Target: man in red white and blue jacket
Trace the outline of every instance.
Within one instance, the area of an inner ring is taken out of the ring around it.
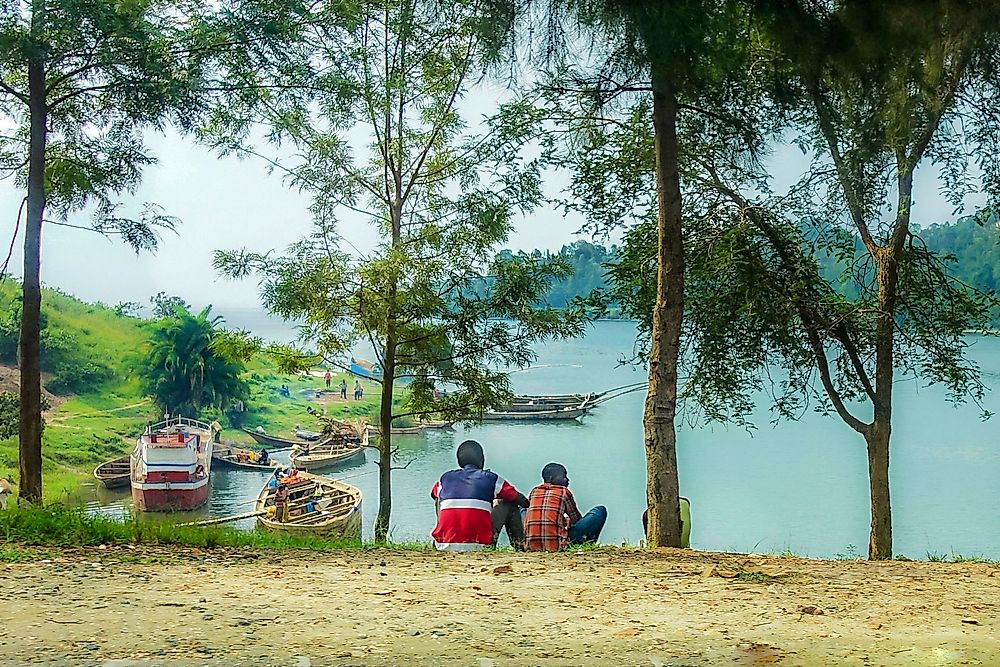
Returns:
[[[437,522],[432,534],[437,549],[455,551],[475,551],[495,546],[501,528],[506,527],[512,545],[516,549],[523,549],[524,531],[520,508],[528,508],[528,500],[509,483],[492,471],[484,469],[485,459],[482,446],[474,440],[468,440],[460,444],[457,453],[459,469],[448,471],[432,487],[431,496],[436,502]]]

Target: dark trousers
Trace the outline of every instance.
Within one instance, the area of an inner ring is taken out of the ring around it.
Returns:
[[[521,508],[514,503],[506,501],[495,501],[491,512],[493,527],[493,546],[497,543],[501,530],[505,528],[511,545],[514,549],[520,551],[524,551],[525,533]]]
[[[607,519],[607,509],[603,506],[596,506],[569,528],[568,533],[570,544],[583,544],[591,542],[597,542]]]

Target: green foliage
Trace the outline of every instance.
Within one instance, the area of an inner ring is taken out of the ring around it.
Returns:
[[[239,377],[244,368],[241,362],[233,361],[217,352],[213,347],[221,317],[209,319],[211,305],[195,315],[178,307],[173,318],[162,320],[154,330],[151,345],[141,370],[144,391],[153,397],[163,410],[176,415],[198,416],[203,409],[211,407],[226,408],[231,402],[246,396],[246,385]]]
[[[159,319],[175,317],[178,311],[189,311],[191,307],[180,296],[169,295],[162,291],[149,298],[153,309],[151,314],[154,319]]]
[[[17,436],[19,429],[19,415],[20,405],[19,394],[15,392],[5,391],[0,393],[0,440]],[[43,396],[43,410],[47,410],[50,406],[47,400]]]

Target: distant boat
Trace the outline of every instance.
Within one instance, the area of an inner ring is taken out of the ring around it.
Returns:
[[[140,436],[130,457],[130,480],[134,507],[140,511],[174,511],[195,509],[205,504],[209,497],[213,444],[216,428],[204,422],[182,417],[174,417],[151,426]]]
[[[349,366],[349,371],[354,375],[370,379],[378,379],[382,377],[382,371],[380,367],[373,363],[362,359],[356,359],[352,357]]]
[[[406,427],[392,427],[391,432],[394,435],[415,434],[430,430],[446,429],[450,428],[454,422],[446,421],[428,421],[426,422],[420,422],[414,426]],[[366,428],[373,435],[378,436],[380,432],[379,426],[370,424]]]
[[[117,489],[129,487],[130,481],[130,455],[125,455],[115,459],[105,462],[96,467],[93,473],[95,478],[107,489]]]
[[[362,503],[362,494],[359,489],[349,484],[300,471],[289,484],[288,509],[289,521],[282,522],[267,514],[268,508],[273,506],[273,491],[265,484],[261,490],[255,503],[255,512],[259,513],[258,526],[269,531],[296,534],[313,534],[350,539],[361,539]]]
[[[482,419],[496,421],[524,421],[547,420],[570,420],[578,418],[587,413],[587,409],[583,407],[576,407],[574,408],[561,408],[545,410],[523,411],[488,411],[483,414]]]
[[[305,430],[296,425],[294,431],[295,436],[300,440],[311,441],[317,441],[322,437],[322,433],[318,432]]]

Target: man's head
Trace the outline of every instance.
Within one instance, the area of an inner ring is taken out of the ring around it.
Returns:
[[[563,465],[556,463],[548,463],[542,470],[542,476],[543,482],[560,486],[568,486],[569,482],[568,473],[566,469]]]
[[[482,446],[476,440],[466,440],[459,445],[457,452],[458,465],[461,467],[471,466],[482,469],[485,465],[485,458]]]

